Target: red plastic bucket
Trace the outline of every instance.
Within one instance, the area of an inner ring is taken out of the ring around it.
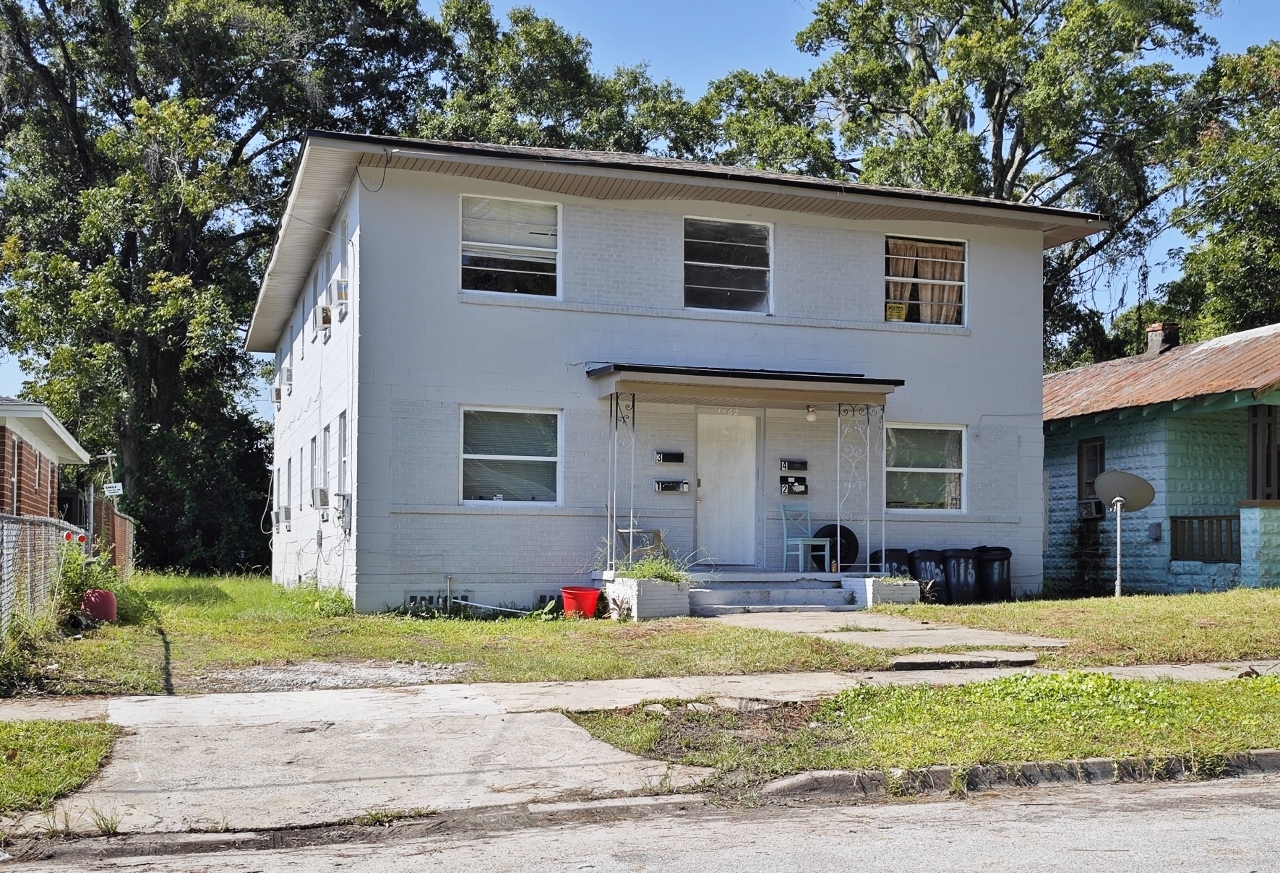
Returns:
[[[81,603],[81,610],[95,620],[100,621],[117,621],[117,602],[114,593],[108,590],[100,589],[89,589],[84,594]]]
[[[594,617],[600,592],[599,588],[580,586],[570,586],[561,588],[566,615],[573,614],[586,618]]]

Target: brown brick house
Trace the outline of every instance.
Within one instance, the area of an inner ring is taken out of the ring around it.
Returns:
[[[0,514],[54,517],[58,516],[58,467],[64,464],[86,464],[89,460],[88,454],[43,404],[0,397]]]

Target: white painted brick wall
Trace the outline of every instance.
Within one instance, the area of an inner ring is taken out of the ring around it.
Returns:
[[[461,192],[545,200],[545,195],[495,183],[393,171],[379,192],[360,191],[360,266],[355,325],[359,418],[352,418],[359,486],[356,545],[342,556],[355,570],[358,607],[370,610],[400,605],[406,591],[442,591],[446,584],[480,602],[530,602],[562,584],[582,581],[603,542],[609,407],[584,375],[584,362],[605,360],[866,373],[908,382],[888,399],[889,420],[966,425],[970,438],[969,508],[965,514],[930,513],[889,519],[887,545],[911,548],[989,544],[1013,547],[1015,585],[1024,592],[1040,585],[1042,528],[1040,398],[1040,235],[966,225],[848,222],[716,204],[612,203],[563,198],[563,302],[460,293],[458,285],[458,197]],[[465,404],[560,409],[565,433],[563,506],[458,506],[459,409]],[[776,316],[682,311],[682,217],[689,213],[774,223]],[[970,240],[969,328],[883,325],[883,238],[886,232]],[[642,524],[662,528],[675,551],[694,549],[694,494],[655,495],[653,477],[696,479],[696,407],[642,404],[638,411],[636,506]],[[832,413],[810,425],[800,411],[768,410],[763,420],[758,538],[765,567],[780,566],[779,457],[807,457],[815,523],[833,518]],[[285,545],[282,576],[315,562],[296,536]],[[688,462],[682,468],[653,465],[654,448],[685,450]],[[282,431],[281,446],[309,436],[306,417]],[[872,472],[873,512],[877,517],[881,483],[878,456]]]
[[[322,286],[331,278],[324,274],[326,250],[334,276],[341,270],[343,241],[339,239],[343,220],[352,241],[347,250],[351,301],[345,319],[338,320],[335,307],[333,327],[326,342],[322,331],[314,340],[311,328],[312,301],[310,276],[290,320],[295,338],[291,348],[287,327],[277,353],[277,366],[293,366],[293,391],[285,393],[274,420],[274,472],[283,479],[292,460],[292,484],[285,498],[293,517],[289,525],[279,525],[272,535],[272,579],[287,586],[314,577],[322,586],[340,587],[355,596],[355,540],[345,535],[338,523],[337,502],[332,496],[328,522],[321,520],[321,512],[311,507],[309,441],[317,439],[317,467],[323,466],[323,428],[330,427],[329,481],[331,495],[338,490],[339,414],[347,411],[349,451],[346,490],[355,495],[357,397],[354,380],[358,350],[358,263],[359,213],[357,192],[352,191],[330,226],[330,245],[316,257],[311,274],[319,275]],[[317,486],[324,482],[323,471],[318,471]],[[277,484],[272,495],[281,493]]]

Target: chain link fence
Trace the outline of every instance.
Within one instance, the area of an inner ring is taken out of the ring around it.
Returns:
[[[0,635],[7,635],[14,616],[20,613],[31,615],[46,606],[55,595],[69,533],[74,541],[86,532],[58,519],[0,515]]]

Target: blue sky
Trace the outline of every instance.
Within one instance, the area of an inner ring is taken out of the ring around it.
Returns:
[[[531,2],[494,2],[494,9],[503,16],[512,7],[529,5],[570,31],[584,35],[592,44],[595,66],[606,72],[617,66],[647,63],[654,78],[669,78],[693,98],[701,94],[709,82],[739,67],[757,71],[770,68],[782,73],[802,74],[813,68],[815,59],[796,50],[793,36],[809,22],[814,3],[809,0],[579,0],[535,0]],[[1280,0],[1222,0],[1222,15],[1205,23],[1208,31],[1217,38],[1224,52],[1239,52],[1252,45],[1280,37]],[[23,378],[15,359],[0,360],[0,395],[14,395],[21,389]],[[1175,233],[1159,241],[1158,252],[1184,242]],[[1163,279],[1156,274],[1153,285]]]

